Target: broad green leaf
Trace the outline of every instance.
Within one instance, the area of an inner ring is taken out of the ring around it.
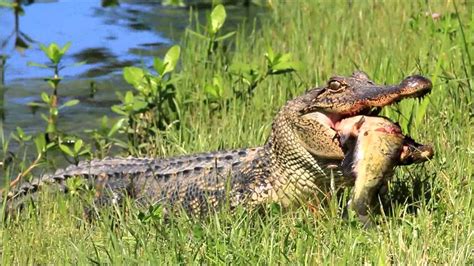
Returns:
[[[222,77],[220,76],[217,76],[213,77],[213,84],[216,86],[221,88],[222,86],[223,80],[222,82]]]
[[[48,103],[50,103],[50,98],[48,94],[44,92],[42,92],[41,95],[40,95],[43,101],[43,102]]]
[[[7,2],[1,1],[0,2],[0,7],[3,7],[12,8],[16,5],[15,4]]]
[[[278,54],[274,59],[274,61],[269,64],[271,74],[275,74],[287,73],[289,72],[296,71],[300,66],[298,62],[292,61],[292,57],[290,53],[285,53],[287,54]]]
[[[55,88],[57,87],[57,82],[55,82],[51,80],[46,80],[49,86],[54,89]]]
[[[154,94],[155,93],[158,87],[161,82],[162,78],[159,76],[149,76],[147,77],[148,79],[149,85],[147,89],[151,90]]]
[[[44,79],[50,86],[50,87],[54,89],[55,88],[57,88],[59,83],[60,83],[62,79],[58,77],[54,78],[48,78]]]
[[[43,120],[48,123],[49,122],[49,118],[43,113],[40,114],[40,115]]]
[[[50,57],[49,54],[49,48],[44,45],[45,44],[40,44],[40,46],[39,44],[40,48],[48,58]]]
[[[46,47],[45,45],[41,44],[40,43],[40,47],[53,64],[58,64],[60,59],[60,53],[58,45],[55,43],[51,43],[50,45]]]
[[[133,86],[135,86],[139,84],[143,79],[146,73],[146,71],[140,68],[136,67],[125,67],[123,70],[123,76],[126,81]]]
[[[165,68],[165,64],[162,60],[158,58],[154,58],[153,65],[155,70],[159,75],[163,75]]]
[[[123,106],[119,105],[113,105],[111,108],[112,111],[120,115],[126,116],[129,114],[126,111],[125,112]]]
[[[131,91],[127,91],[124,98],[124,103],[126,104],[130,104],[132,103],[134,99],[134,95],[133,94]]]
[[[204,89],[206,93],[210,96],[212,97],[210,98],[219,98],[219,94],[218,89],[216,86],[211,85],[207,84],[209,85],[206,85]]]
[[[296,64],[293,63],[295,62],[281,62],[277,64],[273,66],[272,65],[271,71],[272,69],[272,73],[284,71],[294,71],[296,68]]]
[[[35,137],[34,141],[36,148],[38,154],[41,154],[45,152],[47,148],[46,145],[46,141],[45,136],[44,134],[40,134],[36,137]]]
[[[278,60],[279,61],[275,62],[276,64],[280,63],[284,63],[292,61],[291,60],[291,53],[287,53],[285,54],[279,55]]]
[[[107,135],[109,137],[111,137],[122,127],[123,123],[127,120],[124,118],[119,119],[115,124],[114,124],[110,130]]]
[[[158,217],[160,217],[161,218],[163,214],[163,206],[161,205],[155,205],[157,206],[153,206],[153,208],[152,212],[153,216]]]
[[[74,157],[74,153],[72,151],[68,146],[61,144],[59,144],[59,147],[61,151],[69,156]]]
[[[226,34],[215,39],[215,41],[221,41],[231,37],[237,33],[234,31],[232,32],[230,32]]]
[[[134,111],[139,111],[143,109],[148,105],[147,102],[139,100],[138,100],[134,101],[134,102],[132,107]]]
[[[16,127],[17,135],[21,138],[22,138],[26,135],[25,134],[22,128],[20,127]]]
[[[189,29],[187,29],[187,32],[190,33],[190,34],[205,40],[209,40],[209,37],[206,36],[196,32]]]
[[[211,19],[211,33],[215,34],[216,33],[218,32],[224,23],[226,18],[226,13],[225,9],[223,5],[220,4],[216,6],[211,13],[210,17]]]
[[[10,136],[12,139],[20,143],[24,141],[18,136],[14,133],[11,133]]]
[[[90,149],[91,148],[86,148],[84,149],[78,153],[76,154],[79,156],[85,155],[87,154],[91,154]]]
[[[17,134],[12,134],[12,136],[16,141],[20,142],[24,142],[28,141],[32,139],[32,136],[27,136],[21,127],[16,127],[16,130]]]
[[[72,99],[74,100],[70,100],[63,104],[60,108],[69,107],[77,105],[80,101],[76,99]]]
[[[67,52],[71,45],[71,42],[67,42],[63,47],[64,48],[60,49],[60,53],[61,57]]]
[[[79,152],[81,149],[83,145],[83,141],[82,139],[78,139],[74,144],[74,151],[76,154],[79,153]]]
[[[49,68],[47,65],[34,62],[31,62],[31,61],[26,64],[29,66],[44,68]]]
[[[164,69],[163,74],[164,76],[164,74],[172,72],[175,68],[180,56],[180,46],[178,45],[174,45],[168,50],[164,58],[165,69]]]
[[[185,5],[184,0],[162,0],[161,4],[164,6],[182,7],[186,7],[186,3]]]
[[[50,56],[51,61],[55,64],[58,64],[62,56],[60,52],[59,46],[57,44],[53,43],[49,48]]]
[[[104,115],[101,120],[101,126],[102,128],[106,128],[108,124],[108,117]]]
[[[41,107],[41,108],[49,106],[47,104],[36,102],[29,102],[28,104],[27,102],[27,106],[35,108],[33,107]]]
[[[266,54],[265,52],[265,56],[271,65],[272,63],[273,65],[274,59],[275,61],[275,56],[272,48],[270,47],[268,47]]]

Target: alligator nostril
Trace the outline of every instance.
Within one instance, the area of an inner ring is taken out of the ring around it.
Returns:
[[[429,79],[419,75],[413,75],[415,76],[410,76],[404,79],[401,84],[404,87],[422,90],[431,90],[432,86],[432,82]]]

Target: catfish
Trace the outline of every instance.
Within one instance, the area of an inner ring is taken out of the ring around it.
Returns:
[[[345,156],[342,162],[342,170],[345,177],[355,179],[355,184],[351,199],[348,204],[348,208],[354,210],[365,227],[369,227],[371,223],[369,217],[370,213],[375,211],[379,201],[379,193],[387,190],[387,183],[393,176],[395,167],[399,165],[407,165],[424,162],[432,158],[434,154],[433,148],[429,145],[425,145],[419,144],[409,137],[404,135],[399,125],[384,117],[356,116],[341,120],[336,126],[339,140]]]

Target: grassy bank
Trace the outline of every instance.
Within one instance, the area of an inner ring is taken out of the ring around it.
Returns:
[[[20,217],[10,218],[0,224],[2,264],[91,263],[143,263],[149,261],[161,263],[256,264],[373,263],[396,264],[474,264],[474,179],[474,125],[473,121],[474,67],[474,18],[466,5],[438,4],[431,6],[413,1],[379,3],[364,1],[334,3],[309,1],[292,2],[287,4],[279,3],[259,21],[259,30],[252,30],[252,22],[239,28],[236,35],[228,40],[225,47],[219,46],[210,57],[206,52],[207,44],[193,35],[186,35],[183,40],[176,100],[180,105],[181,127],[170,127],[165,138],[158,137],[151,155],[162,156],[230,148],[262,145],[268,135],[273,116],[286,100],[303,92],[306,88],[322,83],[333,74],[347,75],[356,69],[363,69],[376,81],[382,83],[398,82],[407,75],[424,74],[434,82],[433,93],[422,102],[408,101],[387,110],[385,114],[400,122],[405,131],[422,143],[432,143],[436,151],[436,157],[422,166],[411,166],[398,170],[392,188],[393,214],[380,217],[380,227],[363,231],[357,223],[341,221],[336,201],[315,213],[305,208],[283,214],[276,208],[262,215],[241,210],[232,215],[225,212],[213,215],[204,220],[190,219],[183,214],[164,222],[159,216],[144,222],[132,206],[126,210],[105,209],[99,220],[89,223],[82,218],[83,205],[80,194],[64,195],[46,194],[37,206],[40,212],[26,210]],[[250,64],[259,70],[266,69],[265,55],[269,47],[279,53],[291,53],[293,60],[299,62],[298,72],[266,77],[255,89],[254,95],[245,100],[238,98],[231,89],[244,91],[249,87],[230,73],[229,66],[236,67],[237,63]],[[212,107],[204,89],[215,77],[221,78],[224,97],[218,108]]]

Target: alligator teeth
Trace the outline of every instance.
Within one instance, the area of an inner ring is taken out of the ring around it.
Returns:
[[[376,116],[381,112],[382,108],[380,107],[374,107],[376,108],[372,108],[368,113],[369,116]]]

